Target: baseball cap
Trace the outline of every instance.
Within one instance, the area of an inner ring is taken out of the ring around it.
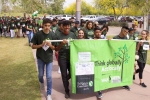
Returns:
[[[75,24],[79,24],[79,21],[75,21]]]

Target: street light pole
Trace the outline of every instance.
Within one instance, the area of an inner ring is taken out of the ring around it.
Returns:
[[[76,20],[80,22],[81,12],[81,0],[76,0]]]
[[[2,7],[2,0],[0,0],[0,13],[1,15]]]

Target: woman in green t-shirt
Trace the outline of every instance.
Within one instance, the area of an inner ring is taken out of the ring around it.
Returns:
[[[94,37],[94,23],[92,21],[88,21],[86,24],[85,29],[84,28],[85,32],[86,38],[91,39],[95,38]]]
[[[148,42],[138,42],[137,45],[136,52],[139,56],[139,59],[137,61],[139,68],[139,70],[138,68],[134,74],[135,75],[137,73],[139,73],[140,85],[143,87],[148,87],[144,84],[143,79],[143,72],[146,64],[147,58],[147,49],[148,51],[150,46]],[[149,32],[145,30],[144,29],[141,33],[141,39],[139,40],[143,41],[147,41],[148,40]]]
[[[78,39],[85,39],[85,34],[83,30],[81,28],[78,32]]]

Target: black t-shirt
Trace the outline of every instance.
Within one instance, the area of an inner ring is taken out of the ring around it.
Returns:
[[[70,46],[67,44],[65,45],[61,48],[59,52],[59,57],[58,55],[59,59],[70,60]],[[71,32],[67,35],[65,35],[61,32],[57,32],[59,33],[55,33],[56,39],[57,40],[70,39],[76,39],[76,35],[75,34]],[[60,42],[55,45],[57,46],[61,43]]]
[[[9,28],[13,30],[16,28],[15,23],[16,22],[10,22],[9,24]]]
[[[40,25],[36,24],[33,26],[36,32],[40,31],[39,30],[39,26]]]
[[[31,23],[29,24],[27,24],[27,25],[29,29],[33,29],[33,24]],[[27,30],[30,31],[32,30]]]
[[[21,24],[22,28],[26,28],[26,22],[21,22]]]
[[[50,47],[45,51],[42,47],[38,49],[37,48],[36,55],[37,58],[42,60],[43,62],[48,63],[53,61],[53,51]],[[39,45],[43,43],[43,41],[49,39],[50,40],[54,40],[55,38],[53,33],[51,32],[48,34],[46,34],[42,31],[40,31],[36,33],[33,37],[31,43],[33,43],[35,45]]]
[[[20,21],[16,21],[16,26],[19,30],[21,27],[21,22]]]

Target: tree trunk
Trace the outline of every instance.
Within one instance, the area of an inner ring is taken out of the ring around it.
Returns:
[[[2,0],[0,0],[0,15],[2,11]]]
[[[112,7],[114,14],[115,21],[116,19],[117,21],[116,16],[116,12],[115,7]]]

